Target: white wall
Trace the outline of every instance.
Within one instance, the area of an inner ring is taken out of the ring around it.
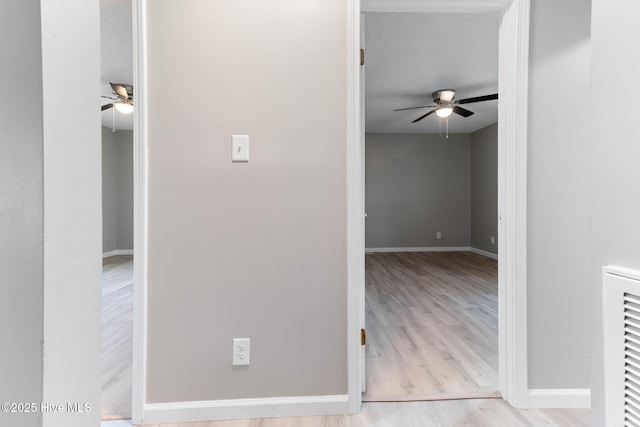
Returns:
[[[100,333],[101,241],[101,211],[100,76],[99,4],[98,0],[56,0],[41,2],[42,32],[43,120],[44,152],[44,278],[43,402],[86,402],[92,405],[92,411],[83,413],[62,412],[58,413],[47,412],[42,415],[44,426],[86,427],[98,424],[99,413],[101,342]],[[74,108],[68,108],[71,99]]]
[[[340,0],[277,0],[266,2],[243,0],[189,1],[158,0],[148,3],[149,185],[148,246],[148,402],[170,402],[284,396],[346,395],[347,390],[346,149],[347,127],[346,4]],[[232,337],[251,337],[251,367],[231,367]],[[251,139],[251,162],[231,164],[231,134],[249,134]],[[167,101],[167,88],[174,88],[171,99]]]
[[[617,0],[613,1],[593,0],[592,25],[592,83],[591,87],[590,189],[590,274],[588,290],[592,298],[592,315],[589,324],[593,338],[592,388],[593,426],[604,426],[602,312],[602,266],[610,264],[640,270],[640,166],[640,128],[638,124],[639,109],[636,97],[640,90],[640,57],[638,47],[640,28],[637,23],[637,18],[640,14],[640,3],[632,0]],[[602,107],[603,100],[610,99],[612,93],[620,94],[613,97],[615,108],[607,109]]]
[[[588,321],[591,316],[588,267],[589,228],[588,219],[588,182],[590,19],[590,2],[583,0],[534,0],[531,4],[531,16],[528,165],[528,311],[529,333],[528,340],[529,388],[536,389],[571,388],[589,388],[589,362],[592,328]]]
[[[0,402],[40,402],[42,398],[42,353],[43,321],[42,294],[43,290],[42,219],[43,212],[42,191],[42,77],[40,15],[39,1],[5,0],[0,3],[0,50],[2,57],[0,80],[5,82],[0,110],[0,335],[2,339],[0,354]],[[0,425],[41,426],[41,414],[0,413]]]

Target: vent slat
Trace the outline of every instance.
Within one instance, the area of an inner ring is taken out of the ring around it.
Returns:
[[[630,381],[625,381],[624,384],[626,387],[634,391],[635,392],[640,394],[640,387],[639,387],[634,384],[629,382]]]
[[[624,336],[625,343],[625,347],[630,348],[637,352],[640,357],[640,341],[640,340],[639,340],[628,335]],[[638,360],[640,360],[639,356]]]
[[[638,408],[631,405],[625,404],[624,407],[626,412],[633,415],[635,418],[640,419],[640,412]]]
[[[628,318],[634,319],[640,321],[640,312],[633,311],[626,309],[624,311],[625,321]]]
[[[636,360],[640,361],[640,347],[630,342],[625,342],[625,347],[626,349],[625,354],[626,354],[630,357],[634,358]]]
[[[640,307],[636,304],[631,304],[627,302],[623,304],[623,312],[626,314],[636,315],[636,316],[640,314]]]
[[[625,319],[625,327],[629,327],[633,329],[632,330],[636,335],[640,335],[640,322],[635,320],[636,319],[631,319],[627,318],[629,319]]]
[[[629,337],[630,336],[636,338],[640,337],[640,330],[629,324],[628,321],[625,321],[625,325],[624,328],[625,336]]]
[[[629,302],[637,304],[640,306],[640,296],[628,293],[624,293],[623,298],[623,299],[625,302]]]
[[[640,368],[639,370],[637,366],[632,365],[628,363],[629,362],[627,359],[627,362],[625,365],[625,372],[631,373],[632,374],[638,378],[640,378]]]
[[[640,392],[640,378],[630,373],[625,373],[624,379],[625,377],[625,382],[627,382],[632,383]]]
[[[637,426],[640,425],[640,419],[627,412],[625,412],[625,420],[627,420],[632,422],[635,423],[631,425]]]
[[[637,408],[640,408],[640,403],[637,399],[633,398],[627,393],[624,398],[624,401],[628,404],[633,406]]]
[[[625,326],[624,329],[623,328],[625,338],[632,338],[637,342],[638,342],[638,338],[640,338],[640,333],[636,333],[633,328],[629,326]]]
[[[630,366],[638,370],[640,370],[640,361],[629,358],[625,358],[625,363],[626,361],[625,367]]]
[[[640,402],[640,393],[637,393],[631,390],[625,390],[625,395],[628,397],[630,397],[639,402]]]

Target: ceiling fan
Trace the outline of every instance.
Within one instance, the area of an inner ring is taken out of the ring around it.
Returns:
[[[459,106],[459,105],[498,99],[498,93],[493,94],[469,98],[458,100],[454,100],[456,92],[454,89],[442,89],[432,93],[433,100],[435,105],[420,106],[396,109],[393,111],[400,111],[424,108],[435,108],[412,121],[413,124],[425,118],[434,113],[439,117],[444,118],[448,118],[453,112],[464,117],[469,117],[475,113]]]
[[[112,93],[117,97],[102,96],[105,98],[115,101],[111,103],[103,105],[101,108],[102,111],[115,107],[120,112],[126,114],[133,112],[133,88],[131,85],[118,83],[109,83],[112,89]]]

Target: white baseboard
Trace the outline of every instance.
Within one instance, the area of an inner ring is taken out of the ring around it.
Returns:
[[[103,253],[102,258],[107,258],[112,256],[125,255],[132,255],[134,254],[134,250],[114,250],[107,252]]]
[[[343,415],[349,412],[348,395],[330,395],[326,396],[284,397],[253,399],[239,399],[207,401],[145,404],[143,419],[145,425],[150,424],[196,422],[219,420],[303,416],[330,415]]]
[[[466,246],[461,247],[397,247],[375,248],[365,248],[365,253],[403,252],[469,252],[469,251],[498,261],[498,255],[490,252],[475,248]]]
[[[528,396],[529,409],[590,409],[591,403],[591,393],[590,389],[529,389]]]
[[[472,247],[470,249],[471,252],[490,258],[496,260],[498,260],[498,255],[490,252],[479,249]]]
[[[454,252],[469,251],[472,249],[468,247],[402,247],[380,248],[365,248],[365,252],[375,253],[378,252]]]

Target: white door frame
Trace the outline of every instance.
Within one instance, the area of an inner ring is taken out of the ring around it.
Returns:
[[[362,12],[503,13],[499,38],[499,70],[498,175],[499,319],[499,388],[503,398],[513,406],[519,408],[528,408],[527,345],[527,127],[528,103],[528,65],[530,0],[362,0]],[[360,120],[361,107],[359,59],[360,39],[360,0],[348,0],[348,136],[347,159],[348,199],[348,234],[347,238],[348,268],[348,392],[350,413],[359,413],[361,406],[362,367],[360,341],[360,329],[365,327],[361,319],[365,300],[364,277],[364,201],[363,162],[364,145]]]
[[[132,0],[133,41],[134,75],[133,85],[136,92],[136,109],[134,117],[134,273],[133,347],[132,382],[132,424],[143,424],[144,413],[146,402],[147,368],[147,254],[147,213],[148,209],[147,180],[148,163],[147,158],[147,75],[146,0]]]

